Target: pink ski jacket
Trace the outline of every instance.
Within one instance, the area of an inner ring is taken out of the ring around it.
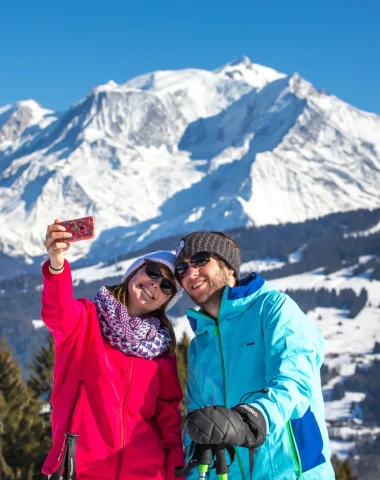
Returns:
[[[64,433],[68,431],[79,435],[76,454],[77,480],[174,480],[174,467],[184,464],[180,427],[181,420],[178,408],[182,395],[179,383],[175,356],[164,355],[153,360],[148,360],[127,355],[113,348],[102,336],[94,303],[87,299],[73,299],[70,265],[66,260],[62,274],[54,275],[49,272],[47,261],[43,266],[42,318],[54,337],[56,354],[52,398],[52,431],[53,443],[42,470],[44,474],[52,474],[58,467],[62,459],[62,449],[65,440]]]

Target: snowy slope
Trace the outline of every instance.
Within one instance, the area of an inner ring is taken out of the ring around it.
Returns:
[[[0,223],[6,226],[0,232],[0,252],[36,263],[43,252],[42,243],[46,225],[56,218],[67,219],[90,214],[96,216],[98,236],[94,241],[77,243],[72,249],[71,260],[86,256],[86,261],[93,263],[139,249],[158,239],[173,236],[195,229],[227,229],[254,224],[259,225],[301,221],[335,212],[379,206],[380,161],[380,117],[360,111],[333,96],[317,90],[297,74],[288,76],[256,64],[244,57],[213,71],[191,69],[150,73],[118,85],[114,82],[94,88],[86,97],[61,114],[47,111],[30,101],[0,108]]]
[[[33,100],[19,101],[13,105],[7,105],[0,108],[0,152],[9,152],[16,151],[36,137],[41,129],[42,131],[58,118],[57,114],[50,110],[44,109]]]

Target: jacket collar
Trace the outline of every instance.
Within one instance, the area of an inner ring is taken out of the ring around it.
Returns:
[[[267,283],[262,277],[255,273],[252,273],[245,278],[241,280],[239,286],[233,287],[226,286],[223,294],[219,311],[218,323],[222,323],[232,317],[240,314],[262,293],[264,285]],[[202,310],[188,309],[187,315],[191,328],[197,336],[207,330],[214,329],[216,324],[215,320]]]

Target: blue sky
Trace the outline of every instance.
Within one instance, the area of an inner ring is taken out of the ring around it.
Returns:
[[[247,55],[253,61],[289,74],[296,71],[319,88],[324,88],[359,108],[380,114],[380,0],[374,0],[184,0],[48,0],[0,0],[0,106],[31,97],[47,108],[64,110],[83,97],[95,86],[111,80],[121,83],[136,75],[159,69],[178,69],[190,67],[213,69],[242,55]]]

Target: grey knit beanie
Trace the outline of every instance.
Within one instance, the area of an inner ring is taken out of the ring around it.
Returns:
[[[199,231],[197,232],[193,232],[181,238],[177,248],[175,263],[176,265],[195,254],[201,252],[208,252],[216,255],[219,257],[234,270],[237,278],[239,278],[241,259],[240,261],[239,249],[237,248],[226,239],[221,232],[203,231]]]

